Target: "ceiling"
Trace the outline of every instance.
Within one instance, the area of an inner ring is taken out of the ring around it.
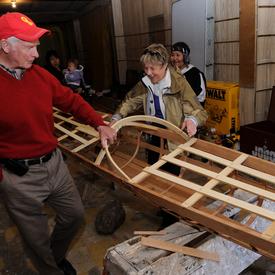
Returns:
[[[37,23],[43,24],[44,23],[51,23],[62,22],[66,21],[71,20],[87,10],[91,9],[91,8],[96,1],[99,2],[98,0],[80,1],[75,0],[71,1],[37,0],[16,0],[16,8],[11,8],[11,0],[0,0],[0,14],[3,14],[7,12],[20,12],[25,14],[35,21]]]

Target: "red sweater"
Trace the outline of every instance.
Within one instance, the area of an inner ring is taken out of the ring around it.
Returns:
[[[69,88],[61,85],[59,81],[48,72],[39,66],[34,65],[25,72],[22,79],[18,80],[0,68],[0,158],[32,158],[40,156],[53,150],[57,145],[57,139],[53,136],[54,126],[52,106],[54,106],[65,112],[69,112],[76,118],[83,123],[96,127],[100,125],[105,125],[102,119],[89,104],[78,95],[73,93]]]

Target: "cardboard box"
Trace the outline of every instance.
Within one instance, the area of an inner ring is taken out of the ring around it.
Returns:
[[[209,116],[206,125],[209,128],[215,128],[217,135],[226,135],[232,133],[236,133],[240,129],[239,110],[239,86],[237,83],[233,83],[216,81],[207,81],[207,86],[205,108],[207,111]]]
[[[240,149],[241,151],[258,157],[270,161],[275,162],[275,87],[273,87],[270,105],[269,109],[269,113],[266,121],[263,121],[241,126],[240,137]]]

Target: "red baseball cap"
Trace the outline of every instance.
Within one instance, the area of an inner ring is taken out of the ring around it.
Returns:
[[[40,37],[46,33],[50,32],[49,30],[37,27],[33,21],[28,17],[25,15],[21,13],[15,12],[8,12],[0,17],[0,39],[5,39],[13,36],[19,39],[30,42],[34,41],[40,38]]]

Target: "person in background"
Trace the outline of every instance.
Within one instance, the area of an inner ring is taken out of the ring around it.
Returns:
[[[64,77],[61,66],[60,58],[56,50],[50,50],[48,51],[47,51],[45,59],[46,59],[46,65],[43,67],[47,70],[53,75],[60,81],[60,83],[64,84]]]
[[[206,79],[203,73],[196,67],[191,64],[190,63],[190,49],[188,45],[186,43],[182,42],[178,42],[174,44],[173,43],[170,58],[171,63],[175,68],[177,70],[183,75],[184,75],[190,85],[196,94],[201,105],[204,106],[206,93]]]
[[[80,96],[61,84],[53,75],[43,68],[32,63],[39,56],[37,49],[40,37],[49,31],[39,27],[28,17],[22,13],[12,12],[4,14],[0,18],[0,124],[0,185],[1,197],[11,218],[17,226],[32,260],[39,273],[43,275],[76,275],[76,271],[66,257],[66,253],[70,244],[83,220],[84,209],[79,194],[67,167],[62,158],[61,152],[57,147],[57,139],[53,134],[54,124],[52,107],[54,106],[65,112],[69,112],[80,121],[92,126],[98,130],[102,146],[106,147],[108,142],[113,143],[117,137],[115,131],[104,123],[102,119],[86,101]],[[43,210],[45,202],[56,211],[55,226],[50,237],[48,227],[48,219]]]
[[[146,74],[127,94],[125,98],[112,117],[111,125],[116,121],[129,115],[143,106],[144,113],[150,116],[154,116],[168,121],[181,129],[185,129],[190,137],[196,134],[197,127],[203,125],[207,118],[207,114],[197,99],[197,97],[185,78],[184,78],[171,67],[169,65],[169,54],[166,48],[161,44],[150,44],[144,51],[140,58],[140,61]],[[148,149],[148,163],[152,164],[159,160],[159,154]],[[162,168],[174,174],[179,174],[179,168],[168,164]],[[177,220],[171,219],[171,215],[163,215],[163,222],[162,226],[164,227]],[[156,136],[152,136],[150,140],[150,144],[160,147],[160,139]]]

